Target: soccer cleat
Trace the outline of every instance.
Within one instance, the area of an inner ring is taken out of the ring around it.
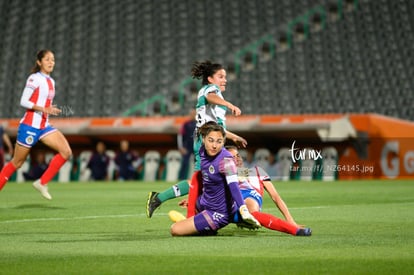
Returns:
[[[177,211],[173,210],[169,211],[168,215],[171,221],[175,222],[173,223],[186,219],[184,215]]]
[[[40,181],[40,178],[33,183],[33,187],[40,192],[42,196],[46,199],[51,200],[52,198],[48,191],[48,187],[46,185],[42,185]]]
[[[260,228],[261,226],[261,224],[251,215],[246,206],[247,205],[243,205],[239,208],[239,212],[243,220],[243,222],[247,223],[252,225],[253,228]]]
[[[150,192],[148,196],[148,198],[146,206],[146,213],[148,218],[151,218],[153,213],[162,203],[158,198],[158,192]]]
[[[255,230],[259,228],[255,225],[248,223],[244,221],[241,222],[237,222],[236,224],[238,228],[243,229]]]
[[[311,236],[312,234],[312,230],[309,228],[299,228],[296,233],[296,236]]]

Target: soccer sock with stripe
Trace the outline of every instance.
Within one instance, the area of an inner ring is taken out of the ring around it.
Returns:
[[[13,164],[12,162],[8,162],[3,168],[0,173],[0,190],[2,189],[9,179],[13,174],[16,170],[16,168]]]
[[[161,202],[167,201],[167,200],[183,196],[188,194],[189,189],[189,185],[188,180],[183,180],[167,189],[162,192],[159,193],[157,197]]]
[[[294,235],[296,235],[298,228],[284,220],[278,218],[270,214],[256,211],[252,213],[251,213],[259,222],[261,225],[269,229],[287,233]]]
[[[48,167],[41,177],[40,180],[40,182],[42,185],[46,185],[49,181],[53,179],[53,178],[66,161],[67,160],[60,155],[61,154],[56,154],[52,159]]]

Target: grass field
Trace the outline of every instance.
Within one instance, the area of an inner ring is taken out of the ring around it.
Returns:
[[[53,201],[46,201],[28,184],[8,183],[0,194],[0,274],[313,274],[414,274],[414,181],[339,181],[334,183],[314,182],[300,182],[276,183],[276,187],[290,209],[297,222],[312,227],[313,237],[296,237],[263,228],[257,231],[242,230],[232,224],[223,229],[215,237],[171,237],[169,233],[170,222],[167,215],[170,209],[182,210],[177,206],[178,199],[167,202],[149,220],[145,215],[145,204],[148,192],[152,190],[162,191],[172,184],[164,182],[148,183],[139,182],[125,183],[75,183],[65,184],[51,183],[49,188]],[[263,211],[280,216],[274,204],[266,196]]]

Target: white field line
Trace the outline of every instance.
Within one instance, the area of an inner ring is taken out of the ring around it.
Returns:
[[[71,217],[61,218],[57,217],[53,218],[42,218],[24,219],[8,220],[0,221],[0,224],[25,223],[34,222],[45,222],[58,221],[79,220],[83,220],[106,219],[111,218],[115,219],[120,218],[139,217],[142,217],[147,215],[144,213],[140,213],[138,214],[131,214],[109,215],[83,216],[75,217]],[[330,206],[314,206],[312,207],[303,207],[289,208],[292,209],[315,209],[326,208]],[[167,216],[168,214],[164,212],[159,212],[155,214],[158,216]]]
[[[77,217],[57,218],[59,217],[53,218],[40,218],[28,219],[10,220],[0,221],[0,224],[18,223],[35,222],[61,221],[74,220],[85,220],[92,219],[90,220],[97,219],[113,218],[117,218],[138,217],[143,216],[146,214],[128,214],[124,215],[112,215],[92,216],[83,216]]]

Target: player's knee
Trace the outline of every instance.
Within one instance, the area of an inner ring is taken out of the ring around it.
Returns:
[[[17,159],[12,159],[13,166],[17,169],[21,168],[25,160]]]
[[[185,231],[187,231],[182,223],[178,222],[172,225],[170,229],[170,232],[172,236],[183,236],[190,235]]]
[[[70,157],[72,156],[72,151],[70,147],[68,145],[67,147],[59,151],[59,152],[63,158],[67,160],[71,158]]]
[[[180,236],[180,234],[178,234],[178,232],[176,224],[174,224],[176,223],[172,224],[170,228],[170,232],[172,236]]]

